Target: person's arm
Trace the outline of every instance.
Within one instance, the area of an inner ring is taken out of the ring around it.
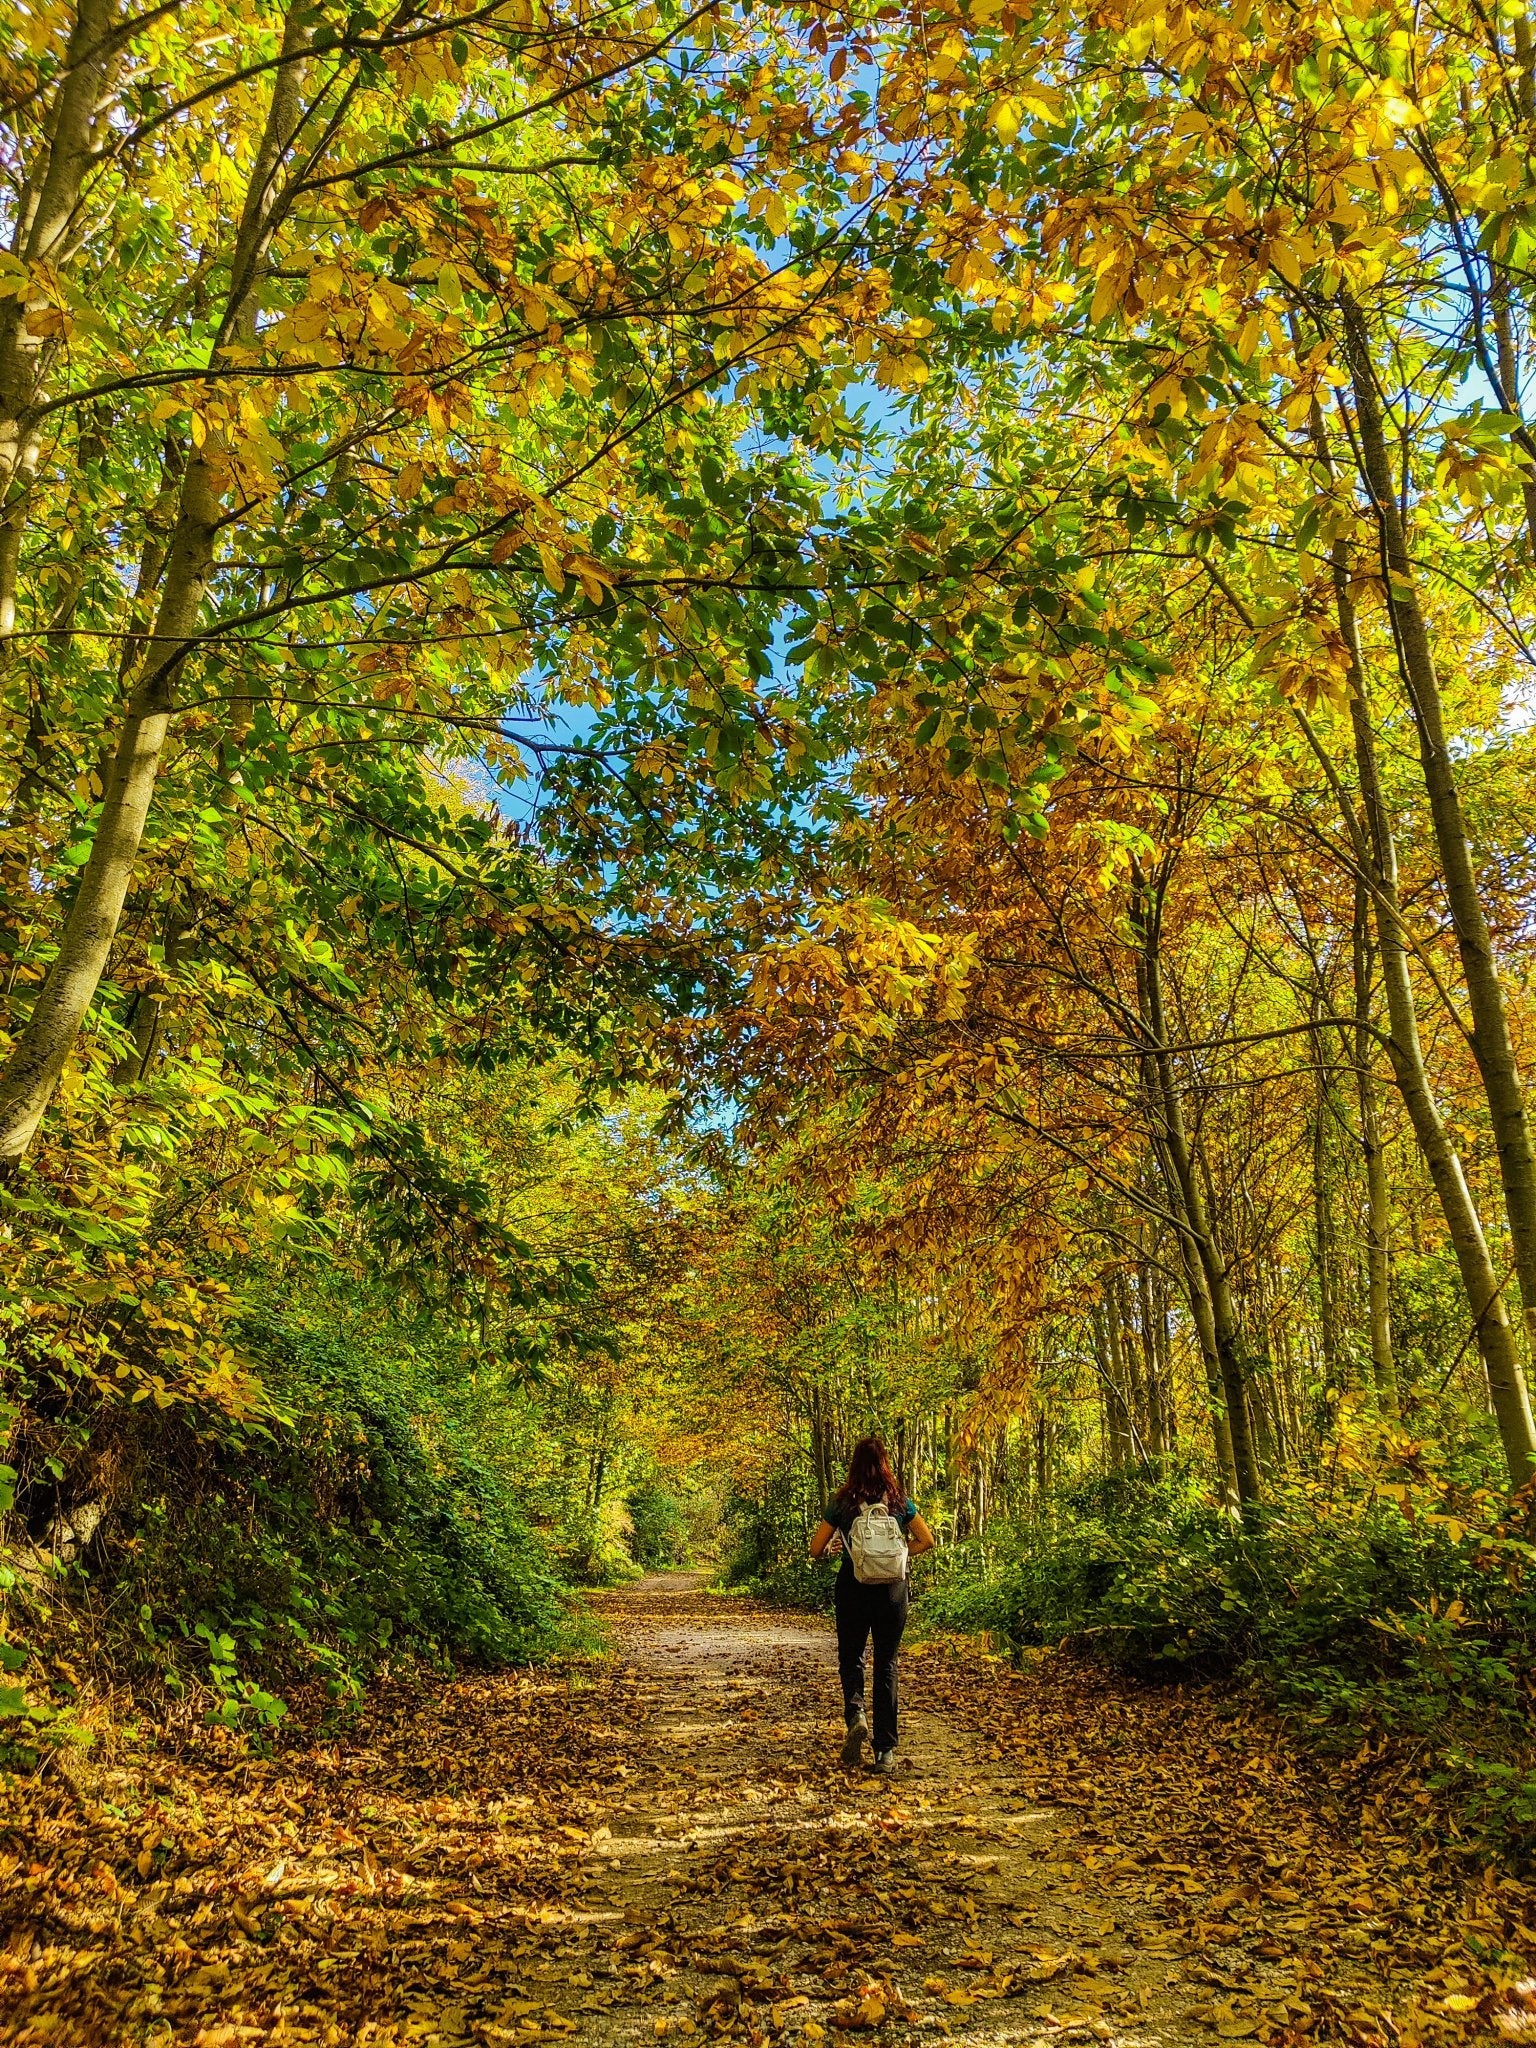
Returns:
[[[809,1553],[813,1560],[821,1558],[835,1538],[840,1538],[840,1532],[834,1524],[826,1520],[822,1520],[810,1538]]]
[[[914,1559],[933,1549],[936,1544],[936,1539],[931,1529],[922,1516],[918,1514],[913,1517],[908,1529],[909,1555]]]

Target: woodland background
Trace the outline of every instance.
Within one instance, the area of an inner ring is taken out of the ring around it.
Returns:
[[[1536,1839],[1531,1370],[1536,1324],[1536,1156],[1530,1128],[1536,479],[1530,388],[1536,64],[1523,6],[923,0],[876,6],[184,0],[13,5],[0,23],[0,953],[0,1295],[5,1756],[23,1766],[140,1700],[260,1743],[357,1703],[380,1670],[531,1660],[588,1640],[576,1587],[699,1556],[778,1598],[824,1598],[802,1546],[855,1434],[879,1426],[944,1544],[923,1600],[930,1619],[1263,1685],[1344,1769],[1425,1778],[1446,1828],[1522,1856]]]

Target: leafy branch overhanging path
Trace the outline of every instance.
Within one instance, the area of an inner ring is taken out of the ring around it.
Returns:
[[[1413,2042],[1536,2034],[1536,2019],[1498,1961],[1531,1909],[1526,1888],[1429,1867],[1413,1837],[1413,1802],[1383,1793],[1351,1837],[1276,1728],[1221,1693],[1139,1687],[1061,1659],[1019,1675],[969,1649],[921,1646],[907,1664],[907,1766],[894,1785],[847,1775],[835,1764],[831,1634],[821,1622],[706,1594],[699,1578],[675,1574],[602,1599],[616,1649],[607,1663],[384,1690],[352,1734],[260,1761],[195,1740],[183,1753],[74,1765],[74,1779],[39,1779],[0,1845],[0,2040],[31,2043],[346,2044],[593,2043],[951,2039],[977,2046],[1067,2038],[1113,2042]]]

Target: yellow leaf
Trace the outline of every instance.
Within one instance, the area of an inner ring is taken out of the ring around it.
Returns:
[[[1301,272],[1296,255],[1290,244],[1277,240],[1269,246],[1269,259],[1271,266],[1285,281],[1293,286],[1300,286]]]
[[[557,593],[564,593],[566,579],[560,557],[554,549],[543,543],[535,543],[545,578]]]
[[[295,337],[302,343],[308,343],[317,339],[325,332],[329,322],[327,310],[323,304],[306,302],[295,309],[290,319]]]
[[[1096,324],[1108,317],[1118,305],[1121,297],[1121,282],[1112,266],[1098,278],[1090,311],[1090,320]]]

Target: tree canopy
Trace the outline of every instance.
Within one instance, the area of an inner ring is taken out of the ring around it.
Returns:
[[[7,1432],[8,1712],[44,1724],[59,1701],[26,1674],[43,1582],[115,1587],[155,1682],[211,1686],[230,1728],[281,1714],[283,1685],[357,1686],[405,1638],[446,1657],[532,1657],[574,1628],[561,1587],[721,1548],[741,1581],[818,1598],[800,1543],[854,1436],[878,1426],[946,1538],[946,1599],[1016,1641],[1120,1630],[1150,1659],[1334,1657],[1318,1717],[1429,1726],[1458,1687],[1496,1720],[1500,1683],[1536,1670],[1526,1597],[1536,1344],[1531,599],[1536,562],[1532,285],[1536,56],[1524,7],[933,0],[866,6],[403,0],[398,7],[82,0],[4,22],[0,323],[0,1414]],[[1414,1619],[1457,1606],[1448,1649]]]

